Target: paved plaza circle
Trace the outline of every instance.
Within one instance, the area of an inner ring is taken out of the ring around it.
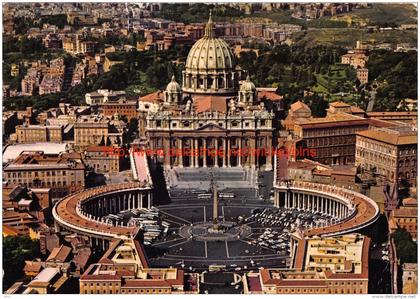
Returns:
[[[175,201],[158,207],[161,220],[171,224],[167,235],[155,240],[145,248],[152,266],[157,267],[173,266],[198,271],[208,270],[210,266],[215,265],[224,267],[228,270],[236,269],[247,270],[257,269],[261,267],[287,267],[290,257],[290,226],[294,225],[296,217],[305,213],[296,211],[287,211],[274,207],[272,203],[259,200],[223,200],[219,202],[218,211],[219,219],[218,224],[222,228],[218,231],[213,231],[213,208],[211,200],[188,199]],[[268,217],[255,216],[265,210],[269,213],[287,214],[284,222],[269,223],[265,221]],[[276,245],[271,242],[266,244],[262,238],[267,236],[276,240]],[[308,213],[307,218],[311,219],[316,216]],[[280,235],[284,239],[279,239]]]
[[[238,225],[234,222],[226,222],[218,223],[218,229],[214,229],[214,222],[203,222],[201,223],[196,223],[182,226],[179,230],[179,235],[185,238],[203,242],[206,241],[210,242],[213,241],[236,241],[249,235],[253,232],[250,227],[246,225]]]

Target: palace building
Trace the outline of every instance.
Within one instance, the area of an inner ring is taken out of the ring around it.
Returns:
[[[368,294],[368,266],[371,240],[367,237],[357,234],[347,234],[334,237],[320,237],[316,236],[309,238],[304,238],[300,239],[295,253],[292,257],[292,265],[295,267],[288,269],[262,268],[257,272],[246,273],[243,277],[244,287],[245,294]]]
[[[258,97],[258,90],[248,76],[242,81],[244,73],[237,65],[235,57],[227,43],[222,39],[216,37],[214,24],[210,15],[205,31],[204,37],[197,41],[190,50],[182,77],[182,87],[176,81],[174,76],[163,93],[163,101],[159,103],[158,111],[149,111],[147,115],[145,132],[150,142],[149,147],[157,153],[153,157],[159,162],[163,162],[165,167],[253,167],[271,170],[273,157],[268,153],[271,148],[277,145],[273,143],[274,133],[274,117],[280,105],[273,103],[282,99],[273,91],[263,91],[267,93],[273,92],[273,96]],[[265,151],[255,151],[264,147]]]

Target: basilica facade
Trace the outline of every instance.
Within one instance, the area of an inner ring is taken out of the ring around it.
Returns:
[[[274,157],[270,153],[275,146],[274,121],[277,106],[272,104],[273,98],[259,96],[259,91],[250,80],[249,76],[244,76],[245,72],[237,66],[235,57],[227,43],[223,39],[215,37],[215,27],[211,15],[205,29],[205,35],[194,44],[189,53],[182,76],[182,86],[173,78],[162,95],[162,99],[157,110],[148,112],[146,118],[146,125],[145,132],[155,160],[163,163],[165,167],[252,167],[271,171]]]

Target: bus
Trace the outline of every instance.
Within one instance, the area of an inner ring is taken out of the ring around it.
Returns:
[[[219,196],[221,198],[233,198],[235,197],[234,193],[220,193]]]
[[[213,194],[207,193],[202,193],[197,195],[198,199],[211,199],[212,195]]]

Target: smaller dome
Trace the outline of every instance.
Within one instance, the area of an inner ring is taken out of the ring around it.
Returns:
[[[167,85],[166,90],[166,91],[171,92],[181,92],[181,88],[179,84],[176,82],[175,77],[176,76],[172,76],[171,82]]]
[[[256,88],[254,84],[250,79],[249,75],[247,75],[245,82],[243,82],[240,88],[240,91],[247,92],[253,92],[257,89]]]

